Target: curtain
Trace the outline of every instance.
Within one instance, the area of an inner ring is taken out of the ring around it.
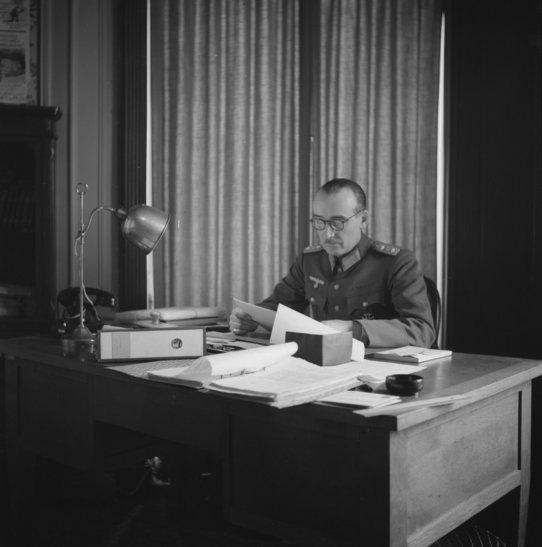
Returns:
[[[173,222],[165,238],[165,247],[155,261],[155,290],[157,305],[217,305],[230,308],[232,295],[252,301],[262,299],[283,273],[295,253],[299,221],[299,158],[298,143],[299,107],[298,4],[291,0],[165,0],[152,4],[161,26],[161,94],[158,99],[160,116],[155,116],[154,141],[160,145],[154,155],[159,179],[153,180],[154,202],[172,214]]]
[[[307,244],[308,211],[314,191],[331,177],[347,177],[356,180],[369,192],[370,236],[414,249],[428,275],[435,276],[435,243],[437,115],[441,3],[437,0],[164,0],[153,3],[153,125],[153,200],[174,216],[162,249],[155,257],[155,289],[157,305],[219,305],[230,309],[232,295],[254,302],[264,298],[288,268],[297,250]],[[310,146],[306,145],[302,120],[310,120]],[[309,25],[310,46],[302,36]]]
[[[332,177],[350,178],[359,182],[368,194],[369,234],[373,238],[407,247],[415,252],[425,273],[434,279],[436,274],[436,203],[439,58],[442,5],[438,0],[321,0],[318,64],[319,69],[315,75],[315,136],[313,162],[314,189]]]

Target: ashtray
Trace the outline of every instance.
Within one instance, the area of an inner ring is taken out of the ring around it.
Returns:
[[[408,396],[417,394],[422,390],[424,381],[422,377],[414,374],[394,374],[386,377],[386,387],[391,394],[396,395],[403,395]]]

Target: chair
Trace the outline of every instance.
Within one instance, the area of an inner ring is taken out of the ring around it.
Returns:
[[[442,307],[441,298],[437,287],[435,282],[430,278],[424,275],[424,278],[426,285],[428,297],[430,304],[435,329],[436,337],[433,343],[432,348],[438,348],[438,343],[437,343],[439,334],[441,318]]]

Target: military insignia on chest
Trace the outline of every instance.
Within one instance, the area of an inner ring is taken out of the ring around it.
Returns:
[[[316,290],[320,285],[324,285],[325,281],[320,279],[316,277],[311,275],[312,276],[309,276],[310,281],[314,282],[313,283],[313,286]]]

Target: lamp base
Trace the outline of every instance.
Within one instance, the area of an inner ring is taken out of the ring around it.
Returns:
[[[71,334],[62,338],[61,342],[63,355],[67,357],[72,357],[84,362],[95,361],[95,353],[97,341],[96,335],[91,332],[85,325],[78,325]]]

